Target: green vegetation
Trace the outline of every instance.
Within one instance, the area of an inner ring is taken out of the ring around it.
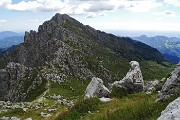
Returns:
[[[22,108],[11,109],[6,112],[2,112],[0,113],[0,117],[6,116],[10,117],[14,117],[15,116],[24,120],[24,119],[28,118],[32,118],[34,120],[54,120],[57,116],[63,112],[67,111],[67,107],[57,104],[54,100],[49,99],[45,99],[42,104],[41,102],[40,105],[41,106],[43,106],[38,109],[34,109],[28,108],[26,112],[21,109]],[[47,110],[47,109],[51,109],[49,108],[56,108],[57,110],[53,112],[49,113],[51,114],[51,117],[45,118],[41,117],[40,114],[41,112],[48,113]],[[30,103],[35,104],[36,104],[34,100],[33,102]],[[49,106],[44,106],[46,104]]]
[[[56,119],[57,120],[77,120],[81,118],[83,116],[91,112],[97,111],[98,110],[98,106],[100,103],[100,102],[99,98],[92,98],[84,100],[83,99],[78,101],[73,107],[69,109],[70,110],[64,113],[60,114],[59,115]]]
[[[11,110],[10,110],[7,112],[0,113],[0,117],[7,116],[12,116],[16,115],[23,116],[24,115],[24,111],[20,108],[15,109]]]
[[[60,114],[56,120],[79,120],[77,119],[84,120],[155,120],[159,117],[162,110],[164,110],[167,105],[170,101],[166,101],[165,103],[159,103],[155,102],[156,98],[156,96],[155,94],[151,95],[141,94],[131,94],[133,95],[129,95],[121,99],[114,98],[112,101],[105,103],[100,103],[95,99],[90,99],[87,103],[86,101],[80,102],[74,107],[64,114]],[[89,109],[87,105],[91,105],[91,109],[90,107]],[[82,112],[82,113],[80,112],[81,110]],[[84,110],[81,109],[83,108]]]
[[[52,95],[56,94],[57,95],[61,95],[65,97],[67,99],[73,99],[75,97],[82,97],[82,95],[83,95],[86,88],[90,81],[88,80],[84,80],[76,79],[68,78],[66,81],[60,84],[51,82],[50,87],[50,89],[48,93],[46,94],[48,95]]]
[[[169,75],[173,70],[175,66],[176,65],[165,62],[164,65],[158,64],[156,62],[150,61],[143,61],[139,63],[141,64],[140,65],[144,80],[147,81],[157,79],[159,80],[165,77],[169,76]]]
[[[46,80],[42,80],[42,83],[39,85],[41,86],[39,86],[35,89],[31,89],[33,90],[29,91],[25,100],[26,101],[33,101],[34,100],[43,93],[46,89],[47,81]]]
[[[111,94],[112,97],[121,98],[125,96],[127,96],[127,91],[125,91],[125,89],[118,87],[113,86]]]

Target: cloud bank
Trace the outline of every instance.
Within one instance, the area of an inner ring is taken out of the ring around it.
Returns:
[[[13,3],[12,0],[1,0],[0,3],[0,8],[5,8],[10,10],[19,11],[37,11],[46,12],[53,11],[65,13],[74,14],[95,13],[107,11],[112,11],[122,9],[131,11],[136,12],[147,12],[157,7],[162,6],[162,3],[154,0],[30,0],[22,1],[17,3]],[[165,2],[171,1],[169,0],[165,0]]]
[[[23,11],[42,12],[53,12],[51,11],[67,14],[74,15],[78,15],[85,14],[87,19],[88,18],[93,18],[97,16],[101,16],[102,15],[107,13],[105,12],[111,12],[119,10],[124,10],[132,12],[149,12],[152,10],[162,6],[165,4],[170,5],[176,6],[180,6],[180,1],[178,0],[162,0],[160,3],[159,0],[27,0],[16,3],[13,3],[12,0],[0,0],[0,9],[3,8],[14,11],[20,11],[25,12]],[[161,14],[165,14],[173,16],[175,15],[175,13],[169,12],[165,13],[161,13]]]

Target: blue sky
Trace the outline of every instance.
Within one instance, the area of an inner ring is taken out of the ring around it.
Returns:
[[[0,31],[7,31],[7,30],[20,32],[32,30],[37,30],[38,26],[44,22],[44,21],[48,20],[56,13],[68,14],[78,20],[84,24],[89,25],[97,29],[108,31],[118,30],[143,31],[162,31],[169,32],[167,31],[176,32],[180,32],[180,13],[180,0],[0,0]]]

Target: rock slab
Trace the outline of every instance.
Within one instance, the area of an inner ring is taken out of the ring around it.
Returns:
[[[103,81],[99,78],[96,78],[94,76],[89,84],[86,89],[84,98],[86,99],[92,97],[109,97],[110,95],[110,91],[107,89],[109,88],[107,88],[103,85]]]
[[[161,116],[156,120],[180,120],[180,97],[178,98],[169,104],[164,111],[161,112]]]

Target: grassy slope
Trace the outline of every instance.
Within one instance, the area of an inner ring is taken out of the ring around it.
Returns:
[[[113,100],[109,102],[105,103],[103,103],[99,101],[95,98],[87,101],[80,101],[72,108],[69,111],[59,115],[57,119],[56,117],[56,120],[155,120],[160,116],[160,112],[165,109],[165,108],[169,102],[170,101],[168,101],[164,103],[157,103],[155,102],[156,98],[156,95],[154,94],[150,95],[142,94],[132,94],[134,95],[129,95],[121,99],[113,98]]]
[[[54,100],[47,98],[42,102],[40,102],[40,104],[41,108],[37,109],[28,109],[27,112],[25,112],[21,109],[7,110],[9,111],[0,113],[0,117],[5,116],[11,117],[14,116],[18,117],[23,119],[31,117],[34,120],[51,120],[55,119],[58,115],[66,111],[67,111],[68,107],[63,105],[61,105],[57,103]],[[66,82],[59,84],[51,82],[50,81],[50,86],[51,86],[49,90],[46,94],[45,96],[54,95],[54,94],[63,96],[63,99],[71,100],[75,102],[78,100],[77,97],[77,96],[81,98],[84,93],[84,91],[87,86],[89,82],[89,80],[81,80],[69,78],[68,79]],[[41,112],[48,113],[45,109],[49,109],[52,108],[57,108],[57,111],[50,113],[53,116],[45,119],[41,117],[40,114]],[[37,103],[35,99],[32,103]],[[44,104],[48,104],[48,106],[44,106]],[[70,89],[73,88],[74,90]],[[39,96],[37,99],[40,98]],[[40,96],[42,96],[41,94]]]
[[[4,112],[0,113],[0,117],[3,116],[15,116],[19,117],[23,119],[26,118],[31,117],[36,120],[43,120],[45,119],[40,116],[41,111],[42,112],[48,113],[45,109],[53,108],[57,108],[57,111],[50,113],[53,116],[46,119],[44,120],[99,120],[132,120],[154,120],[159,116],[161,111],[166,107],[169,102],[169,101],[165,103],[157,103],[155,102],[156,98],[156,94],[149,95],[143,94],[132,94],[120,99],[118,98],[113,98],[113,100],[109,102],[105,103],[100,102],[98,99],[91,99],[87,101],[82,100],[82,97],[84,93],[86,87],[89,82],[87,79],[87,81],[83,81],[71,78],[71,79],[60,85],[53,83],[49,82],[51,87],[49,91],[45,96],[51,95],[55,95],[54,94],[63,96],[65,99],[74,101],[74,103],[76,103],[74,107],[70,108],[66,106],[58,104],[53,100],[48,98],[44,100],[44,101],[40,103],[43,107],[39,109],[35,110],[36,109],[28,109],[27,112],[23,112],[22,109],[16,109],[7,111],[9,112]],[[75,89],[75,90],[70,89],[70,86]],[[48,106],[43,106],[44,104],[48,104]],[[34,100],[33,103],[37,103]]]

